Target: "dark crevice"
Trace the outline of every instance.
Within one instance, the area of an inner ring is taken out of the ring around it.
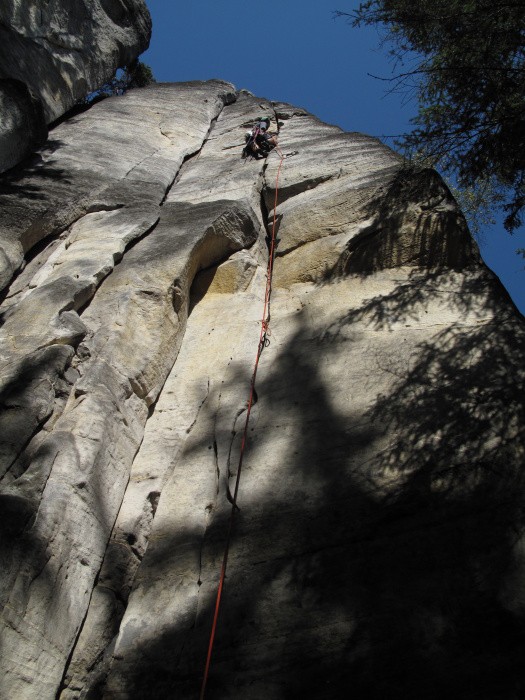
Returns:
[[[277,127],[277,133],[279,136],[280,132],[281,126],[283,126],[283,122],[279,121],[279,116],[275,108],[275,103],[271,102],[271,108],[274,115],[275,120]]]
[[[203,552],[207,534],[208,530],[209,519],[213,508],[213,504],[209,503],[205,508],[205,525],[203,534],[200,542],[199,553],[199,567],[197,581],[197,585],[200,587],[202,584],[202,574]],[[197,604],[195,619],[192,626],[192,629],[195,628],[198,611],[198,606]]]
[[[140,525],[140,531],[144,541],[139,549],[137,536],[132,532],[125,534],[124,539],[137,563],[135,573],[132,577],[128,594],[124,595],[114,584],[110,586],[99,584],[100,575],[103,570],[106,559],[104,558],[92,589],[90,601],[83,621],[65,667],[62,682],[56,697],[59,700],[60,694],[66,687],[65,682],[70,665],[83,628],[87,619],[91,604],[91,599],[96,588],[100,585],[111,593],[120,604],[119,625],[125,615],[130,594],[134,586],[134,582],[142,560],[148,548],[149,540],[162,490],[153,490],[148,495],[145,503],[149,502],[151,517],[149,521]],[[92,682],[88,674],[87,685],[91,687],[91,691],[95,688],[104,687],[111,669],[112,658],[110,659],[106,671],[99,677],[95,677]],[[90,675],[97,666],[108,654],[118,635],[115,635],[109,643],[97,653],[97,658],[87,670]],[[141,442],[134,456],[132,466],[142,445],[148,420],[153,414],[157,403],[162,393],[162,388],[155,401],[149,408],[148,417]],[[209,380],[206,395],[197,409],[197,416],[186,432],[189,433],[196,421],[199,413],[209,395]],[[118,517],[117,513],[107,545],[112,541]],[[126,487],[121,505],[124,501],[127,491]],[[108,551],[108,546],[106,546],[106,556]]]
[[[2,507],[2,521],[1,526],[2,536],[6,536],[10,538],[22,537],[31,530],[35,521],[38,508],[36,501],[28,499],[23,496],[10,491],[8,485],[6,491],[0,493],[0,500]],[[53,459],[48,473],[43,483],[41,490],[44,490],[59,452],[58,450]],[[31,442],[29,441],[23,449]]]
[[[210,386],[210,382],[208,377],[207,385],[207,389],[206,394],[197,408],[194,420],[192,421],[191,425],[186,428],[186,434],[189,434],[195,425],[198,419],[200,412],[202,408],[206,402],[209,396]]]
[[[64,366],[57,371],[53,381],[47,376],[43,376],[38,383],[48,382],[51,386],[53,391],[53,398],[49,400],[50,411],[38,421],[30,435],[20,443],[20,449],[2,475],[0,479],[0,483],[4,481],[7,474],[12,475],[15,467],[18,464],[14,478],[18,479],[29,468],[29,463],[25,464],[24,454],[34,439],[44,428],[47,422],[55,415],[56,401],[65,386],[74,386],[66,379],[65,375],[71,364],[74,353],[65,361]],[[48,349],[54,347],[51,345],[46,347],[40,359],[35,359],[34,354],[25,357],[15,374],[2,388],[0,395],[0,402],[2,402],[2,410],[19,410],[25,406],[27,399],[22,393],[20,406],[15,404],[17,391],[22,387],[26,389],[34,383],[35,375],[39,370],[39,365],[44,365]],[[13,396],[10,396],[11,392],[15,392]],[[19,498],[15,494],[13,498]]]
[[[217,481],[217,490],[216,492],[218,495],[219,491],[220,468],[219,462],[218,455],[218,445],[217,441],[216,436],[214,436],[213,443],[213,449],[214,453],[215,465]]]
[[[50,133],[63,123],[88,111],[96,104],[106,99],[109,95],[103,94],[95,97],[88,103],[78,103],[74,105],[67,111],[56,119],[48,124],[48,128]]]
[[[295,251],[309,244],[318,242],[318,241],[323,239],[341,235],[345,231],[339,231],[335,232],[331,232],[325,235],[321,235],[311,240],[302,241],[298,242],[294,245],[287,248],[281,251],[277,251],[275,255],[280,258],[285,256],[290,253]]]
[[[91,608],[91,602],[95,591],[99,585],[100,578],[103,571],[109,544],[112,540],[113,535],[118,518],[129,484],[129,478],[131,474],[131,466],[129,471],[128,482],[124,490],[121,502],[116,512],[106,543],[104,556],[102,557],[99,569],[94,579],[85,613],[65,664],[61,682],[56,694],[55,700],[60,700],[60,696],[63,690],[67,689],[66,681],[68,671]],[[129,595],[125,600],[121,593],[115,587],[111,587],[111,591],[117,600],[122,606],[121,620],[125,612]],[[148,495],[148,500],[152,497],[150,504],[152,508],[153,517],[157,506],[159,494],[155,492]],[[116,634],[112,641],[103,648],[97,658],[103,658],[105,654],[115,640]],[[141,446],[143,438],[138,445],[131,461],[132,466]],[[104,683],[109,671],[104,675]],[[101,681],[97,681],[97,686]],[[107,589],[107,586],[102,586]]]
[[[89,601],[83,618],[78,630],[77,634],[66,661],[60,683],[55,696],[55,700],[60,700],[60,695],[67,687],[66,682],[67,674],[79,640],[85,625],[90,607],[93,594],[98,584],[101,570],[102,568],[102,564],[95,578],[92,588]]]
[[[113,270],[121,263],[127,253],[128,253],[139,243],[152,233],[158,225],[160,219],[160,215],[144,232],[129,242],[125,249],[118,260],[115,263]]]
[[[195,274],[190,287],[188,310],[188,319],[195,308],[204,298],[213,280],[213,275],[203,284],[201,284],[202,279],[201,275],[217,270],[219,266],[229,260],[234,253],[240,251],[231,251],[216,262],[209,266],[204,267],[198,270]]]
[[[116,260],[114,254],[114,266],[104,278],[100,280],[98,285],[88,299],[76,310],[80,318],[91,304],[95,296],[97,291],[106,279],[111,276],[124,259],[126,254],[130,252],[135,246],[151,234],[156,228],[159,222],[160,218],[159,216],[154,223],[141,234],[129,242],[129,243],[121,255]]]
[[[141,441],[137,451],[134,456],[134,460],[140,450],[144,439],[144,436],[148,423],[154,414],[158,403],[163,392],[164,387],[175,364],[178,356],[178,352],[173,364],[168,372],[167,372],[162,385],[159,389],[155,399],[149,404],[147,404],[148,413]],[[143,394],[143,390],[136,386],[131,381],[131,386],[136,396],[145,402],[145,397]]]
[[[40,433],[51,414],[41,420],[30,435],[20,446],[20,451],[15,455],[3,474],[0,479],[0,485],[2,485],[6,477],[13,475],[14,468],[18,461],[23,457],[24,453],[36,436]],[[20,473],[16,473],[15,479],[23,475],[25,468]],[[8,494],[0,493],[0,497],[9,497]],[[8,407],[2,406],[2,411],[6,411]],[[2,511],[2,518],[6,515],[4,511]],[[19,407],[11,407],[11,411],[17,408]],[[6,485],[9,489],[9,484]]]
[[[231,431],[230,436],[230,440],[228,452],[226,465],[227,469],[227,473],[228,479],[234,475],[230,469],[231,463],[231,456],[237,432],[236,426],[238,421],[239,417],[247,411],[247,403],[242,408],[238,409],[234,417]]]
[[[165,193],[161,201],[159,206],[163,206],[167,199],[172,189],[175,185],[180,179],[181,174],[186,164],[199,154],[204,146],[204,141],[199,149],[185,156],[179,168],[176,173],[171,182],[166,189]]]
[[[324,183],[336,178],[336,175],[328,175],[315,178],[309,178],[300,182],[294,183],[286,187],[279,187],[279,197],[278,206],[290,199],[303,193],[314,189]],[[272,197],[274,196],[275,192],[274,188],[268,187],[268,195]],[[273,200],[271,203],[273,209]]]
[[[202,142],[201,146],[195,151],[185,156],[181,165],[171,183],[167,188],[164,196],[159,205],[163,206],[167,199],[172,189],[179,181],[183,173],[185,168],[190,161],[198,157],[209,139],[215,125],[224,108],[224,104],[217,116],[210,121],[210,126],[207,133]]]
[[[152,519],[154,519],[160,498],[160,492],[156,491],[154,491],[149,494],[148,495],[147,499],[149,502],[151,506],[152,514]]]
[[[74,222],[72,222],[54,231],[36,243],[24,256],[24,260],[22,265],[14,274],[9,284],[4,289],[0,291],[0,305],[10,297],[10,292],[14,284],[24,272],[30,263],[34,261],[36,257],[45,252],[48,247],[53,246],[67,230],[71,227]],[[13,295],[13,303],[15,303],[15,295]],[[15,294],[19,294],[23,291],[22,289]],[[47,261],[47,256],[43,262]],[[0,327],[2,322],[0,317]],[[50,250],[49,255],[53,252]]]
[[[111,205],[100,203],[98,204],[94,203],[88,207],[86,213],[87,214],[97,213],[102,212],[110,212],[118,210],[125,208],[125,204],[121,203]]]
[[[260,200],[261,215],[266,231],[265,242],[269,253],[271,250],[272,236],[274,227],[275,225],[274,257],[277,257],[277,247],[279,242],[278,235],[279,229],[282,221],[283,215],[274,213],[272,206],[272,215],[270,218],[270,210],[266,204],[265,193],[267,191],[267,187],[263,178],[263,187],[261,191]]]

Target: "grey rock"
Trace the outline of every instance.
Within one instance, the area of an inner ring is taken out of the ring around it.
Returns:
[[[2,125],[0,135],[0,171],[10,168],[46,139],[46,126],[60,117],[78,101],[113,77],[117,68],[128,65],[148,47],[151,31],[151,18],[143,0],[52,0],[36,6],[19,0],[6,0],[0,8],[0,121]]]
[[[232,85],[219,81],[210,81],[206,83],[186,83],[175,86],[161,85],[135,90],[124,96],[110,98],[54,129],[45,147],[37,153],[33,162],[24,169],[12,171],[3,178],[0,187],[0,278],[4,288],[23,263],[24,255],[47,238],[58,235],[87,213],[107,209],[111,210],[144,202],[157,205],[162,201],[186,157],[199,150],[214,120],[231,97]],[[190,93],[195,97],[192,101],[186,99]],[[77,146],[81,139],[83,144],[82,151]]]
[[[32,96],[26,85],[22,81],[5,79],[0,81],[0,171],[6,170],[14,166],[44,142],[47,137],[47,129],[42,104]]]
[[[2,439],[0,445],[0,476],[4,476],[33,435],[52,413],[57,391],[57,383],[60,377],[64,375],[73,355],[73,348],[61,344],[36,351],[20,360],[9,365],[0,376],[0,390],[2,410],[0,417]]]
[[[236,477],[266,293],[267,234],[275,222],[278,238],[269,311],[271,319],[260,358],[207,696],[211,698],[368,698],[517,697],[524,682],[521,646],[524,613],[523,466],[525,443],[523,413],[525,326],[495,277],[485,268],[455,202],[435,172],[408,170],[398,156],[371,137],[343,132],[292,106],[260,99],[220,81],[158,86],[106,101],[53,131],[56,141],[30,167],[4,177],[2,226],[7,273],[19,268],[1,307],[2,452],[0,601],[3,612],[0,694],[22,700],[196,698],[201,682]],[[258,115],[274,112],[281,149],[264,160],[240,160],[245,132]],[[61,175],[45,180],[49,167]]]

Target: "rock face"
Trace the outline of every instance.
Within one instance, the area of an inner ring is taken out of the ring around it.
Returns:
[[[111,78],[118,67],[128,65],[148,47],[151,31],[151,20],[144,0],[47,0],[37,3],[20,0],[3,0],[0,6],[0,172],[12,167],[44,141],[47,134],[46,125],[59,118],[79,100]]]
[[[1,602],[3,613],[0,696],[20,700],[197,698],[202,677],[259,334],[266,279],[268,222],[276,215],[278,240],[273,280],[269,342],[261,356],[224,593],[206,698],[245,698],[518,698],[524,693],[525,541],[523,537],[524,375],[525,326],[501,286],[481,262],[455,201],[435,172],[407,170],[398,156],[374,139],[326,125],[299,108],[260,99],[220,81],[154,86],[104,101],[54,129],[32,163],[3,177],[0,193],[4,299],[1,307],[0,414]],[[240,160],[244,132],[263,113],[281,123],[279,140],[286,159],[274,152],[265,160]]]

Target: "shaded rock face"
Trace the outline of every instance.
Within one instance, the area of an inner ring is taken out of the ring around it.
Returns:
[[[271,335],[261,357],[224,594],[207,693],[208,698],[517,698],[524,690],[523,387],[524,324],[496,279],[484,268],[451,195],[434,171],[408,171],[397,156],[373,138],[341,131],[290,105],[268,102],[219,81],[154,86],[107,100],[54,129],[49,141],[30,164],[3,177],[0,192],[4,299],[1,306],[0,413],[1,696],[22,700],[197,698],[202,676],[260,325],[266,278],[268,222],[276,216],[278,238],[271,304]],[[266,160],[240,160],[245,130],[262,113],[282,122],[279,138],[284,153],[299,152],[282,162],[276,208],[273,212],[279,157],[274,151]]]
[[[47,0],[36,3],[25,0],[4,0],[0,6],[0,172],[11,168],[45,140],[47,133],[46,125],[61,117],[71,106],[110,79],[118,68],[129,64],[148,47],[151,31],[151,20],[144,0]]]

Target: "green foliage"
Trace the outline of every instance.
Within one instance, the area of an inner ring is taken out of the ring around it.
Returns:
[[[449,174],[441,173],[444,179],[467,221],[471,232],[478,242],[482,243],[484,231],[488,226],[495,225],[494,210],[502,205],[504,198],[501,188],[494,179],[477,180],[473,185],[463,186],[458,185],[457,180]],[[436,158],[428,155],[424,150],[410,152],[406,164],[417,169],[424,168],[440,168]]]
[[[335,13],[347,16],[354,26],[379,25],[386,27],[385,40],[390,43],[390,54],[395,63],[395,76],[390,79],[393,90],[400,90],[417,97],[420,109],[412,122],[414,129],[399,142],[408,154],[422,152],[459,185],[462,190],[495,195],[487,204],[499,203],[507,213],[504,226],[511,232],[520,225],[525,202],[525,3],[515,0],[365,0],[354,13]]]
[[[490,180],[477,181],[473,186],[459,187],[448,181],[446,181],[454,197],[467,220],[471,232],[480,244],[483,242],[483,233],[488,226],[494,226],[496,222],[493,212],[495,208],[501,206],[503,196],[495,183]]]
[[[129,77],[128,90],[137,87],[144,87],[156,82],[151,67],[139,61],[137,61],[132,68],[130,68],[128,72]]]

